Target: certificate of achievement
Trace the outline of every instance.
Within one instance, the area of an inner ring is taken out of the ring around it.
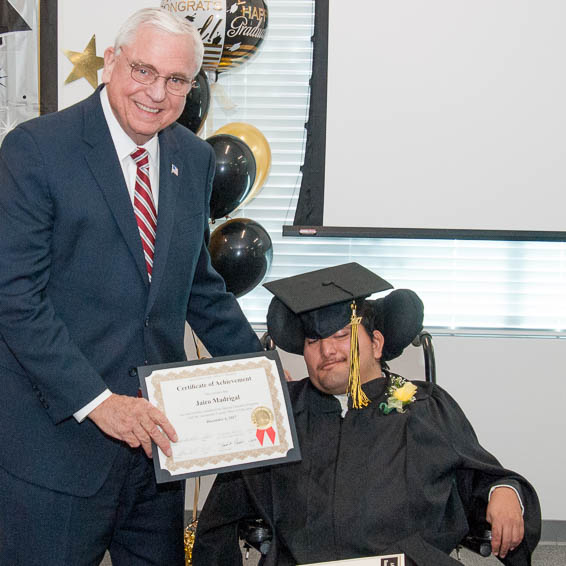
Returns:
[[[300,460],[296,432],[287,389],[277,351],[239,356],[220,357],[195,361],[138,368],[143,396],[165,414],[177,432],[178,442],[171,443],[172,456],[168,457],[153,444],[153,457],[157,482],[161,483],[195,476]]]
[[[405,566],[405,554],[394,554],[396,555],[378,556],[365,558],[351,559],[327,562],[319,563],[313,563],[305,566],[329,566],[333,565],[348,566]]]

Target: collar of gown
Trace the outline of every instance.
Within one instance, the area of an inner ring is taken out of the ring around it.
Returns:
[[[339,400],[333,395],[327,394],[320,391],[309,382],[309,405],[316,413],[341,413],[342,409]],[[378,378],[362,384],[362,388],[370,400],[372,404],[376,404],[384,398],[388,381],[388,378]],[[351,398],[348,401],[349,410],[351,410]]]

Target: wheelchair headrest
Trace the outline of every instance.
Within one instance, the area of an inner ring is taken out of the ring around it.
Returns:
[[[421,300],[414,291],[407,289],[396,289],[386,296],[373,300],[366,300],[361,310],[362,323],[370,335],[376,329],[384,335],[384,347],[382,353],[383,361],[389,361],[399,356],[421,331],[424,314],[424,306]]]

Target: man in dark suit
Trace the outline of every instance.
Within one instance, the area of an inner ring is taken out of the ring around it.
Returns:
[[[214,356],[255,351],[262,348],[234,298],[210,264],[208,252],[208,211],[214,165],[212,148],[175,122],[183,110],[186,95],[202,61],[203,48],[200,36],[188,22],[156,8],[138,11],[121,28],[114,47],[106,49],[102,88],[72,108],[23,123],[8,135],[0,149],[0,375],[2,386],[0,416],[0,563],[5,565],[98,564],[108,548],[114,564],[183,564],[183,487],[180,482],[156,486],[151,461],[151,440],[167,453],[177,435],[165,415],[138,396],[137,366],[185,360],[183,341],[186,319]]]

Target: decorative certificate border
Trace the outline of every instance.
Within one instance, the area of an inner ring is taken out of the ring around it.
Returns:
[[[285,456],[290,448],[284,424],[287,414],[283,414],[278,397],[278,392],[275,386],[275,379],[279,380],[279,376],[272,375],[272,364],[265,359],[236,364],[231,366],[229,372],[236,372],[248,369],[262,368],[266,373],[275,414],[275,419],[281,440],[278,446],[272,446],[268,448],[259,448],[215,456],[211,458],[199,458],[175,462],[172,456],[167,458],[167,469],[173,471],[183,468],[198,466],[203,467],[213,466],[216,468],[224,463],[251,458],[266,456],[278,453]],[[186,369],[173,375],[161,372],[149,379],[156,390],[155,397],[157,407],[165,413],[165,408],[161,386],[164,381],[171,381],[193,377],[212,376],[219,373],[216,365],[207,365],[203,366],[194,366],[190,369]]]
[[[294,421],[282,368],[277,351],[215,358],[196,361],[152,366],[145,366],[138,368],[143,395],[167,415],[164,387],[176,381],[185,383],[192,378],[199,379],[222,375],[224,379],[230,379],[230,374],[239,375],[243,372],[261,370],[267,379],[267,386],[271,403],[271,408],[262,405],[260,401],[250,408],[249,421],[255,425],[258,439],[263,439],[265,435],[270,438],[273,444],[259,447],[239,451],[235,450],[219,454],[212,453],[208,456],[175,460],[173,456],[167,457],[153,445],[154,466],[158,483],[196,476],[300,460],[300,455]],[[277,443],[272,439],[277,432]]]

